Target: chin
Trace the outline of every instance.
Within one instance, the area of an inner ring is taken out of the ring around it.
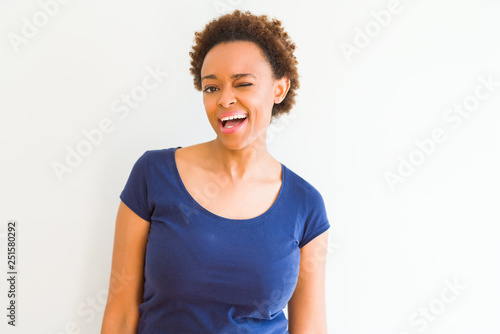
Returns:
[[[246,147],[247,146],[243,144],[245,143],[239,142],[234,141],[230,142],[220,140],[221,144],[226,148],[230,150],[240,150]]]
[[[223,138],[224,135],[219,135],[217,139],[224,148],[231,150],[240,150],[245,148],[248,146],[246,142],[244,140],[235,138],[230,139],[226,138]]]

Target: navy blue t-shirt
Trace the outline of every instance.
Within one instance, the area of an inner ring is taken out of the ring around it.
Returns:
[[[282,164],[282,183],[277,199],[267,211],[252,219],[230,219],[219,216],[205,209],[189,194],[180,177],[175,161],[175,150],[180,147],[147,151],[136,161],[120,197],[123,202],[140,217],[151,223],[145,257],[143,302],[139,305],[140,319],[137,334],[190,333],[259,333],[280,334],[287,333],[288,321],[283,310],[294,292],[298,278],[301,247],[330,228],[322,196],[313,186]],[[215,182],[211,191],[217,191]]]

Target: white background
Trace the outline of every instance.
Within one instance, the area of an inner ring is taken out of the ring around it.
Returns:
[[[115,219],[120,195],[134,162],[145,150],[190,145],[213,139],[215,135],[206,118],[201,93],[194,89],[188,56],[195,32],[225,10],[221,4],[279,18],[296,44],[301,86],[291,117],[275,128],[268,146],[273,156],[310,182],[323,194],[331,224],[327,269],[327,309],[329,333],[396,333],[499,333],[500,291],[499,195],[500,86],[478,89],[486,98],[480,101],[474,95],[482,77],[500,82],[500,2],[491,0],[402,0],[383,28],[372,14],[390,6],[390,1],[252,1],[248,0],[194,1],[117,1],[73,0],[63,6],[32,36],[16,47],[10,42],[14,33],[21,37],[25,18],[31,22],[42,9],[38,1],[8,1],[0,3],[0,138],[1,152],[0,199],[1,265],[6,276],[6,231],[8,219],[18,220],[18,327],[6,326],[7,282],[1,279],[1,333],[69,333],[73,322],[83,333],[99,333],[110,274]],[[54,162],[65,164],[66,154],[87,139],[81,132],[97,128],[103,119],[109,119],[114,127],[71,172],[65,173],[60,181],[53,169]],[[122,120],[110,107],[123,94],[128,94],[143,81],[148,66],[170,74]],[[450,108],[465,101],[479,103],[459,125],[444,118]],[[411,159],[417,166],[391,188],[385,173],[397,173],[403,160]],[[415,142],[429,140],[440,128],[446,138],[425,155]],[[341,47],[357,47],[357,52],[347,57]],[[445,282],[462,286],[454,295]],[[359,33],[370,28],[367,41]]]

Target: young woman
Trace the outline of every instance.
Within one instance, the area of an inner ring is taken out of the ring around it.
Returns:
[[[112,264],[112,272],[120,272],[126,280],[114,280],[112,274],[101,334],[135,333],[148,334],[173,333],[308,333],[323,334],[327,332],[325,297],[325,266],[329,223],[322,197],[313,186],[271,156],[266,147],[266,131],[273,118],[289,112],[294,102],[295,90],[299,87],[296,58],[293,54],[295,47],[278,20],[236,11],[209,22],[202,31],[195,34],[195,44],[190,55],[195,88],[202,91],[207,118],[216,135],[214,140],[187,147],[175,147],[146,151],[136,162],[123,191],[117,216]],[[288,320],[282,310],[288,305]]]

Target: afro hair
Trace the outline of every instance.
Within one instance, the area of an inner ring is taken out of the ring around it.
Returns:
[[[280,103],[273,106],[272,113],[273,118],[289,113],[295,102],[296,90],[300,87],[297,68],[298,61],[293,53],[296,47],[288,34],[283,28],[280,21],[275,18],[271,20],[265,15],[254,15],[247,11],[234,10],[236,11],[219,17],[206,24],[203,30],[195,33],[194,44],[190,53],[191,59],[191,66],[190,71],[194,77],[194,86],[198,91],[202,91],[201,78],[201,70],[206,54],[217,44],[235,41],[248,41],[253,42],[260,47],[271,67],[275,79],[286,77],[290,80],[290,87],[284,100]]]

